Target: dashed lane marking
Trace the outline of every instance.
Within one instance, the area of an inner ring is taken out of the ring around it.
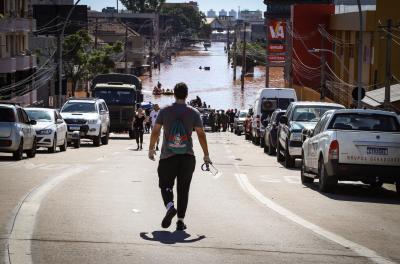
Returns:
[[[263,195],[249,182],[248,178],[245,174],[241,174],[237,173],[239,174],[235,174],[237,180],[244,191],[249,195],[272,210],[293,222],[294,222],[307,229],[325,238],[338,244],[355,252],[360,256],[365,257],[376,263],[381,264],[393,264],[395,263],[379,255],[374,251],[368,248],[358,244],[325,229],[308,221],[293,213],[287,209],[281,206],[269,199]]]

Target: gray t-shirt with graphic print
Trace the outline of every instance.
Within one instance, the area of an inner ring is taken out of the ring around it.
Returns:
[[[162,109],[161,108],[156,120],[156,124],[163,125],[163,140],[161,152],[160,159],[167,159],[177,154],[171,152],[167,147],[167,140],[171,127],[176,119],[181,118],[186,131],[189,136],[189,145],[186,154],[194,155],[193,147],[192,134],[194,127],[203,127],[202,119],[198,110],[185,104],[179,104],[175,103]]]

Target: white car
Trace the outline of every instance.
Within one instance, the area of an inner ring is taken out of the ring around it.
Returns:
[[[62,108],[60,113],[67,124],[68,132],[68,142],[72,141],[74,137],[74,133],[79,133],[81,138],[92,139],[94,146],[100,146],[100,144],[107,145],[109,140],[110,126],[110,119],[108,107],[103,99],[93,98],[72,98],[67,101]]]
[[[55,153],[58,146],[62,152],[67,150],[67,126],[58,111],[54,109],[38,108],[24,108],[30,119],[36,121],[36,125],[33,126],[36,131],[37,137],[37,147],[42,147],[47,148],[49,153]]]
[[[244,131],[244,123],[246,119],[248,114],[248,110],[240,110],[237,114],[234,119],[234,123],[233,125],[234,129],[234,133],[237,135],[241,135]]]
[[[347,109],[345,110],[332,110],[325,113],[314,129],[303,132],[307,138],[304,142],[302,148],[303,161],[301,171],[301,179],[304,184],[312,183],[315,178],[319,178],[319,189],[323,192],[331,192],[339,181],[360,181],[378,188],[384,183],[396,184],[397,192],[400,193],[400,124],[395,113],[375,110],[357,110]]]

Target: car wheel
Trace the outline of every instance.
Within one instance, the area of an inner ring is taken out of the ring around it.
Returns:
[[[285,167],[288,168],[293,168],[295,165],[295,159],[290,155],[289,151],[289,147],[288,142],[286,142],[285,155]]]
[[[34,158],[36,156],[37,146],[37,141],[35,137],[32,145],[32,148],[31,149],[27,151],[27,157],[30,158]]]
[[[268,141],[269,141],[269,144],[268,155],[272,155],[271,156],[276,154],[276,150],[273,146],[271,140],[271,136]]]
[[[109,139],[110,130],[108,127],[106,134],[102,139],[101,137],[101,143],[104,145],[108,145]]]
[[[276,149],[277,155],[277,161],[280,162],[284,161],[284,157],[281,152],[281,148],[279,140],[277,143],[277,151]]]
[[[327,172],[323,161],[322,158],[321,158],[319,162],[319,167],[318,165],[319,171],[318,169],[319,179],[319,190],[322,192],[326,192],[328,193],[333,191],[336,186],[338,181],[336,177],[332,176],[330,178],[327,174]]]
[[[23,158],[23,140],[21,137],[21,141],[20,144],[18,148],[14,153],[13,151],[13,156],[14,160],[22,160]]]
[[[61,152],[65,152],[67,149],[68,144],[67,139],[67,135],[65,135],[65,137],[63,145],[60,146],[60,150]]]
[[[48,149],[48,153],[54,153],[56,152],[57,144],[57,136],[55,133],[53,140],[53,146],[49,148]]]
[[[80,139],[75,139],[74,138],[73,143],[74,148],[80,148]]]
[[[99,147],[101,143],[101,138],[102,132],[101,134],[102,128],[100,127],[99,135],[94,138],[93,141],[93,145],[97,147]]]
[[[306,170],[305,164],[304,161],[304,156],[302,153],[301,173],[301,181],[303,185],[305,185],[310,184],[314,182],[314,178],[309,177],[305,176]]]

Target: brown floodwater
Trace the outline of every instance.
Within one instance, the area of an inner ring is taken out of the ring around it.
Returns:
[[[173,89],[174,85],[179,82],[185,82],[189,88],[189,95],[188,100],[194,99],[197,95],[204,101],[213,108],[217,109],[240,108],[240,109],[247,108],[254,102],[255,96],[258,90],[265,87],[265,67],[255,67],[254,77],[246,77],[244,90],[241,89],[240,82],[240,76],[241,68],[237,66],[237,80],[233,82],[233,70],[227,62],[227,56],[224,51],[224,43],[212,43],[212,47],[206,52],[200,45],[189,50],[182,52],[175,58],[173,58],[170,65],[162,64],[160,72],[154,69],[152,78],[146,77],[142,77],[143,83],[143,91],[146,101],[159,104],[163,106],[174,102],[173,96],[156,96],[152,95],[153,88],[159,80],[164,89]],[[284,85],[282,68],[272,68],[270,75],[271,86],[280,87]],[[209,66],[211,71],[200,70],[199,67]]]

